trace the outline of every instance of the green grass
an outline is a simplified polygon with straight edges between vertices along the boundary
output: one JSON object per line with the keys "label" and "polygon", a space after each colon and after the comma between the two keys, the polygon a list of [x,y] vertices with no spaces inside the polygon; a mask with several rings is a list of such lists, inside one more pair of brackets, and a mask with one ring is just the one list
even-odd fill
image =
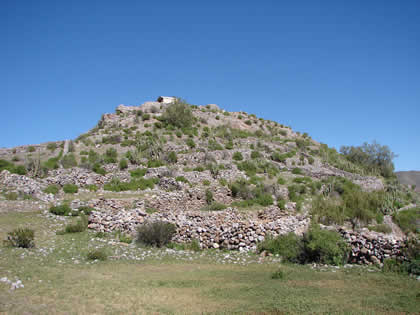
{"label": "green grass", "polygon": [[[10,292],[8,284],[0,282],[0,313],[15,314],[34,314],[57,313],[61,314],[98,313],[116,314],[137,313],[190,314],[215,313],[231,314],[278,313],[338,313],[355,314],[416,313],[420,307],[420,282],[395,273],[368,272],[367,268],[356,267],[347,269],[320,271],[312,270],[309,265],[281,265],[272,258],[264,258],[264,263],[259,263],[259,256],[241,254],[237,252],[227,253],[233,257],[229,262],[225,257],[226,253],[220,251],[182,252],[172,256],[164,249],[141,248],[131,245],[116,243],[112,245],[107,242],[113,235],[107,234],[104,239],[95,238],[95,232],[87,231],[73,234],[55,235],[56,231],[62,229],[72,218],[64,217],[65,222],[53,217],[45,217],[39,211],[22,213],[14,212],[0,213],[0,238],[4,239],[8,232],[19,226],[28,226],[35,230],[35,248],[29,249],[0,247],[0,277],[6,276],[10,279],[19,278],[25,287]],[[88,253],[101,248],[109,255],[107,261],[92,261],[87,259]],[[273,279],[273,275],[280,269],[283,275],[280,279]]]}

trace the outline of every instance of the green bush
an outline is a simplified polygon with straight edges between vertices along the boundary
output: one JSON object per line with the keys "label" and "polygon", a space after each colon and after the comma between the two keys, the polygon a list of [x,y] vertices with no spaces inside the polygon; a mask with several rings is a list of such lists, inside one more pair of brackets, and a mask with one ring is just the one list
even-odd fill
{"label": "green bush", "polygon": [[141,225],[137,228],[137,233],[136,242],[143,245],[160,247],[164,246],[169,243],[176,231],[176,226],[171,223],[160,221],[156,221],[158,222],[148,223]]}
{"label": "green bush", "polygon": [[87,185],[86,187],[89,191],[94,192],[96,192],[98,190],[98,186],[94,184],[90,184],[92,185]]}
{"label": "green bush", "polygon": [[106,150],[104,157],[104,162],[107,164],[113,163],[117,163],[118,155],[118,154],[115,148],[110,148]]}
{"label": "green bush", "polygon": [[412,209],[403,210],[398,212],[393,215],[393,219],[398,225],[402,230],[405,233],[419,233],[418,223],[420,220],[420,208],[410,208]]}
{"label": "green bush", "polygon": [[280,269],[278,269],[278,270],[272,273],[271,278],[274,279],[284,279],[285,277],[285,273]]}
{"label": "green bush", "polygon": [[66,232],[64,233],[77,233],[82,232],[86,230],[88,225],[88,219],[86,215],[82,214],[76,223],[71,223],[67,224],[64,231]]}
{"label": "green bush", "polygon": [[183,182],[188,183],[189,181],[183,176],[178,176],[174,179],[179,182]]}
{"label": "green bush", "polygon": [[178,161],[176,152],[172,151],[168,153],[167,158],[167,162],[173,164],[177,163]]}
{"label": "green bush", "polygon": [[76,167],[77,165],[77,161],[75,155],[73,153],[69,153],[71,154],[68,154],[63,157],[62,156],[61,162],[62,166],[67,169],[67,168]]}
{"label": "green bush", "polygon": [[205,186],[210,186],[210,181],[208,180],[203,180],[202,184]]}
{"label": "green bush", "polygon": [[286,209],[286,201],[284,199],[280,198],[277,201],[277,205],[279,209],[284,210]]}
{"label": "green bush", "polygon": [[29,146],[27,149],[28,152],[35,152],[36,150],[34,146]]}
{"label": "green bush", "polygon": [[242,153],[237,151],[237,152],[234,153],[232,157],[233,160],[239,161],[243,160],[243,156]]}
{"label": "green bush", "polygon": [[251,159],[256,159],[261,157],[261,155],[259,151],[252,151],[251,154]]}
{"label": "green bush", "polygon": [[282,177],[278,177],[277,183],[280,185],[285,185],[286,184],[286,180],[283,178]]}
{"label": "green bush", "polygon": [[103,176],[106,174],[106,170],[103,168],[102,167],[100,163],[98,162],[93,165],[92,170],[96,173],[100,175],[104,175]]}
{"label": "green bush", "polygon": [[8,246],[26,248],[30,248],[35,247],[34,238],[34,230],[27,228],[18,228],[8,233],[7,239],[5,241],[5,245]]}
{"label": "green bush", "polygon": [[335,265],[341,265],[346,263],[348,259],[350,251],[349,245],[347,244],[337,232],[333,231],[323,230],[317,225],[312,225],[303,237],[305,261],[312,262]]}
{"label": "green bush", "polygon": [[186,143],[191,149],[196,147],[196,145],[194,141],[192,140],[194,139],[188,138],[186,141]]}
{"label": "green bush", "polygon": [[95,211],[97,209],[87,206],[80,206],[78,209],[80,213],[84,213],[85,215],[89,215],[93,212],[91,211]]}
{"label": "green bush", "polygon": [[164,165],[165,165],[163,161],[154,159],[150,160],[148,160],[147,167],[150,168],[155,168],[160,167]]}
{"label": "green bush", "polygon": [[205,196],[207,204],[211,204],[214,200],[212,191],[208,189],[205,192]]}
{"label": "green bush", "polygon": [[194,117],[190,107],[186,102],[178,98],[173,103],[168,106],[165,111],[162,115],[162,121],[169,125],[172,125],[179,128],[187,128],[191,126],[194,121]]}
{"label": "green bush", "polygon": [[55,215],[59,215],[66,216],[70,214],[71,210],[71,208],[66,204],[63,204],[59,205],[50,207],[49,212],[55,214]]}
{"label": "green bush", "polygon": [[99,260],[104,261],[106,260],[108,256],[106,250],[103,248],[99,249],[94,249],[89,251],[87,255],[87,259],[90,260]]}
{"label": "green bush", "polygon": [[298,263],[302,262],[303,258],[303,243],[302,239],[292,232],[284,235],[280,235],[274,238],[269,235],[265,237],[264,241],[258,243],[257,248],[258,252],[266,251],[271,253],[280,255],[285,261],[289,262]]}
{"label": "green bush", "polygon": [[43,190],[44,193],[51,194],[55,195],[56,194],[59,192],[60,188],[58,185],[52,184],[48,186]]}
{"label": "green bush", "polygon": [[151,116],[150,114],[146,113],[145,112],[142,116],[142,120],[145,121],[150,120]]}
{"label": "green bush", "polygon": [[292,171],[292,174],[298,175],[302,175],[303,173],[302,169],[298,168],[294,168]]}
{"label": "green bush", "polygon": [[73,194],[78,192],[78,186],[74,184],[66,184],[63,186],[63,190],[66,194],[67,193]]}
{"label": "green bush", "polygon": [[129,170],[131,177],[135,178],[139,178],[144,176],[147,172],[147,169],[146,169],[139,168],[137,169],[130,171]]}
{"label": "green bush", "polygon": [[123,170],[128,168],[128,163],[127,159],[124,158],[120,160],[119,165],[120,170]]}

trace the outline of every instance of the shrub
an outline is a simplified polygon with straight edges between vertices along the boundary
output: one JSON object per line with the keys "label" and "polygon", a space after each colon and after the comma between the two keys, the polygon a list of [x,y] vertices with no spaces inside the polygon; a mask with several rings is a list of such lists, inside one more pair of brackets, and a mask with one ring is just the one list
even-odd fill
{"label": "shrub", "polygon": [[308,262],[313,262],[336,265],[341,265],[347,262],[350,250],[350,248],[338,233],[334,231],[323,230],[317,225],[312,225],[304,236],[303,239],[305,260]]}
{"label": "shrub", "polygon": [[255,202],[260,205],[263,206],[268,206],[273,204],[273,199],[271,195],[267,193],[263,193],[256,197]]}
{"label": "shrub", "polygon": [[412,209],[403,210],[398,212],[393,215],[393,219],[404,232],[404,233],[408,233],[410,232],[414,233],[419,232],[418,227],[418,223],[420,220],[420,208],[410,208]]}
{"label": "shrub", "polygon": [[82,214],[80,218],[81,219],[78,219],[76,223],[71,223],[66,225],[65,229],[65,233],[77,233],[82,232],[86,230],[88,225],[88,219],[86,215]]}
{"label": "shrub", "polygon": [[196,145],[194,141],[192,140],[194,139],[188,138],[186,141],[186,143],[191,149],[196,147]]}
{"label": "shrub", "polygon": [[139,178],[144,176],[147,173],[147,169],[143,169],[139,168],[131,171],[130,172],[131,177],[135,178]]}
{"label": "shrub", "polygon": [[202,184],[205,186],[210,186],[210,181],[208,180],[203,180]]}
{"label": "shrub", "polygon": [[254,151],[251,152],[251,157],[252,159],[256,159],[260,157],[261,157],[261,156],[260,152],[254,150]]}
{"label": "shrub", "polygon": [[66,204],[63,204],[59,205],[50,207],[49,212],[55,214],[55,215],[59,215],[66,216],[70,214],[71,210],[71,208]]}
{"label": "shrub", "polygon": [[104,161],[106,164],[115,163],[117,162],[118,154],[115,148],[110,148],[106,150],[104,157]]}
{"label": "shrub", "polygon": [[90,260],[99,260],[104,261],[106,260],[108,256],[105,249],[103,248],[99,249],[94,249],[89,251],[87,255],[87,259]]}
{"label": "shrub", "polygon": [[65,155],[61,160],[61,164],[64,168],[68,169],[66,168],[76,167],[77,165],[77,163],[75,155],[72,153]]}
{"label": "shrub", "polygon": [[205,196],[207,204],[211,204],[214,200],[212,191],[208,189],[205,192]]}
{"label": "shrub", "polygon": [[284,235],[280,235],[275,238],[274,239],[271,235],[267,235],[263,242],[258,243],[257,248],[258,252],[267,251],[273,254],[277,254],[281,256],[285,261],[289,262],[298,263],[302,261],[303,257],[303,244],[302,239],[292,232]]}
{"label": "shrub", "polygon": [[286,201],[284,199],[280,198],[277,201],[277,205],[279,209],[284,210],[285,210],[286,206]]}
{"label": "shrub", "polygon": [[73,194],[78,192],[78,186],[74,184],[66,184],[63,186],[63,190],[66,194],[67,193]]}
{"label": "shrub", "polygon": [[51,194],[55,195],[56,194],[59,192],[60,188],[58,185],[52,184],[48,186],[43,190],[44,193]]}
{"label": "shrub", "polygon": [[18,228],[8,233],[8,235],[4,245],[8,246],[26,248],[31,248],[35,246],[34,239],[34,230],[27,228]]}
{"label": "shrub", "polygon": [[223,210],[227,208],[227,206],[221,203],[220,203],[213,201],[202,209],[202,210],[209,211],[219,211]]}
{"label": "shrub", "polygon": [[174,179],[179,182],[183,182],[188,183],[189,181],[183,176],[178,176]]}
{"label": "shrub", "polygon": [[35,152],[35,150],[36,150],[34,146],[29,146],[27,149],[28,152]]}
{"label": "shrub", "polygon": [[150,114],[146,113],[145,112],[142,116],[142,120],[145,121],[150,120],[151,116]]}
{"label": "shrub", "polygon": [[170,152],[169,152],[166,159],[168,163],[172,163],[173,164],[177,163],[177,161],[178,161],[176,152],[172,151]]}
{"label": "shrub", "polygon": [[94,192],[96,192],[98,190],[98,186],[97,186],[94,184],[89,184],[91,185],[87,185],[86,187],[89,191]]}
{"label": "shrub", "polygon": [[232,141],[229,141],[225,146],[226,149],[229,150],[233,149],[234,145]]}
{"label": "shrub", "polygon": [[147,167],[150,168],[155,168],[160,167],[164,165],[165,165],[163,161],[154,159],[150,160],[148,160]]}
{"label": "shrub", "polygon": [[281,185],[285,185],[286,184],[286,180],[284,178],[280,177],[279,177],[277,181],[278,184]]}
{"label": "shrub", "polygon": [[242,153],[237,151],[237,152],[234,153],[232,157],[233,160],[239,161],[243,160],[243,156]]}
{"label": "shrub", "polygon": [[186,102],[178,98],[174,102],[166,107],[165,111],[162,115],[162,121],[170,125],[180,128],[187,128],[191,126],[194,121],[194,117],[190,107]]}
{"label": "shrub", "polygon": [[302,169],[298,168],[294,168],[292,171],[292,174],[298,175],[302,175],[303,173]]}
{"label": "shrub", "polygon": [[278,269],[278,270],[272,273],[271,278],[274,279],[284,279],[285,277],[285,273],[280,269]]}
{"label": "shrub", "polygon": [[160,221],[156,221],[158,222],[148,223],[141,225],[137,228],[137,233],[136,242],[143,245],[161,247],[169,243],[176,231],[176,226],[171,223]]}
{"label": "shrub", "polygon": [[102,167],[100,163],[95,163],[92,168],[92,170],[96,173],[100,175],[104,175],[103,176],[106,174],[106,170],[103,168]]}
{"label": "shrub", "polygon": [[92,211],[94,211],[97,209],[87,206],[82,206],[78,208],[79,212],[84,213],[86,215],[90,215]]}
{"label": "shrub", "polygon": [[119,165],[120,170],[123,170],[128,168],[128,163],[127,159],[124,158],[120,160]]}

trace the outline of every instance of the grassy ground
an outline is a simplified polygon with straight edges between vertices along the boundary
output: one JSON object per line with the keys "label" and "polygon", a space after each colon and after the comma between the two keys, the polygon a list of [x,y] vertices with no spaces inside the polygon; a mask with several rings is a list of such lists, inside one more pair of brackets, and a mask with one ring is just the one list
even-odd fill
{"label": "grassy ground", "polygon": [[[216,251],[196,252],[148,249],[119,243],[110,235],[105,238],[97,238],[93,232],[59,235],[54,234],[71,218],[62,219],[37,212],[16,213],[12,211],[0,214],[0,237],[4,239],[8,231],[19,226],[29,226],[36,230],[36,248],[28,250],[0,247],[0,278],[5,277],[11,280],[20,279],[25,287],[11,291],[9,284],[0,281],[0,313],[14,314],[61,313],[71,314],[160,313],[166,314],[205,313],[347,313],[355,314],[368,313],[416,313],[420,308],[420,282],[406,276],[386,274],[372,268],[353,267],[341,268],[281,265],[276,258],[266,258],[263,262],[260,257],[250,254]],[[86,260],[87,251],[94,248],[104,248],[111,257],[103,262]],[[280,268],[283,272],[284,279],[272,279],[271,275]]]}

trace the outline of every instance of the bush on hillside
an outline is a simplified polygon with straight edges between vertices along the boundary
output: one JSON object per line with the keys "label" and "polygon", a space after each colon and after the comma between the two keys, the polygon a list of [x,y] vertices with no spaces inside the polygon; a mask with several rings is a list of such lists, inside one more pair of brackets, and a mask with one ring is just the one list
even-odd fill
{"label": "bush on hillside", "polygon": [[67,193],[73,194],[78,192],[78,186],[74,184],[66,184],[63,186],[63,190],[66,194]]}
{"label": "bush on hillside", "polygon": [[186,128],[191,127],[194,121],[194,117],[190,107],[186,102],[178,98],[172,103],[172,104],[168,105],[165,111],[162,115],[161,120],[167,124],[172,125],[179,128]]}
{"label": "bush on hillside", "polygon": [[312,225],[304,235],[303,239],[304,249],[304,260],[307,262],[314,262],[333,265],[341,265],[346,263],[348,259],[350,251],[350,247],[337,232],[333,231],[323,230],[317,225]]}
{"label": "bush on hillside", "polygon": [[55,215],[59,215],[66,216],[70,214],[71,210],[71,208],[66,204],[63,204],[59,205],[50,207],[49,212],[55,214]]}
{"label": "bush on hillside", "polygon": [[34,230],[27,228],[18,228],[8,233],[7,239],[5,241],[5,245],[8,246],[14,247],[29,248],[35,247],[34,238]]}
{"label": "bush on hillside", "polygon": [[419,233],[420,231],[418,225],[419,220],[420,222],[420,208],[413,208],[404,210],[398,212],[393,215],[393,219],[403,231],[405,233]]}
{"label": "bush on hillside", "polygon": [[60,188],[59,186],[55,184],[52,184],[48,186],[43,190],[44,193],[51,194],[55,195],[56,194],[59,192]]}
{"label": "bush on hillside", "polygon": [[275,255],[280,255],[283,259],[285,261],[294,263],[298,263],[302,262],[303,256],[303,244],[302,239],[292,232],[284,235],[280,235],[275,238],[270,235],[266,236],[263,242],[258,243],[257,248],[258,252],[266,251],[271,253]]}
{"label": "bush on hillside", "polygon": [[76,167],[77,165],[77,161],[75,155],[72,153],[65,155],[61,160],[61,164],[64,168],[68,169],[66,168]]}
{"label": "bush on hillside", "polygon": [[141,225],[137,228],[137,233],[136,242],[139,244],[149,246],[162,247],[169,243],[176,231],[176,226],[171,223],[160,221],[156,221],[158,222],[148,223]]}

